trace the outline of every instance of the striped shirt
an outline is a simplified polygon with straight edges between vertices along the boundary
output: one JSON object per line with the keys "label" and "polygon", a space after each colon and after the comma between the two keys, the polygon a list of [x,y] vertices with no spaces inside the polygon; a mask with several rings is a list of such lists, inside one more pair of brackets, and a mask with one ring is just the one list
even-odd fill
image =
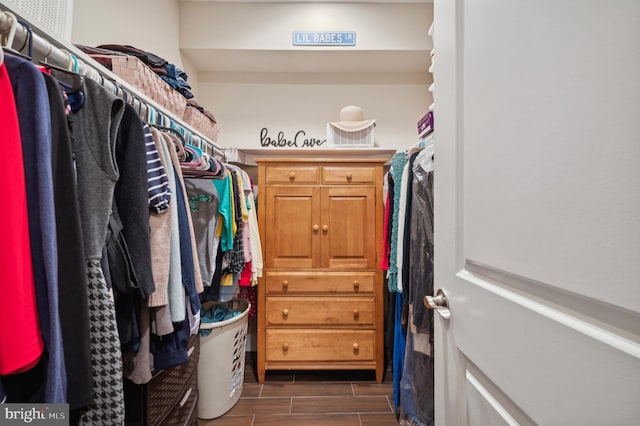
{"label": "striped shirt", "polygon": [[159,156],[149,125],[144,123],[144,130],[147,165],[148,186],[149,202],[149,207],[158,213],[165,211],[169,207],[169,203],[171,198],[171,191],[169,187],[168,178],[164,167]]}

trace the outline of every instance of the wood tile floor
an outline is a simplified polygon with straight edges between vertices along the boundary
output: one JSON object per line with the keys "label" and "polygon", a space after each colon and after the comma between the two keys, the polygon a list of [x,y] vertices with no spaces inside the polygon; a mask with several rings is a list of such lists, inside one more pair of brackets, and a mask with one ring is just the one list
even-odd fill
{"label": "wood tile floor", "polygon": [[245,378],[242,397],[235,406],[224,415],[216,419],[207,420],[199,419],[198,426],[398,426],[393,407],[393,384],[391,371],[386,371],[383,384],[376,384],[374,371],[327,371],[321,372],[298,371],[294,372],[278,371],[267,372],[264,384],[258,384],[255,370],[255,352],[247,353],[245,368]]}

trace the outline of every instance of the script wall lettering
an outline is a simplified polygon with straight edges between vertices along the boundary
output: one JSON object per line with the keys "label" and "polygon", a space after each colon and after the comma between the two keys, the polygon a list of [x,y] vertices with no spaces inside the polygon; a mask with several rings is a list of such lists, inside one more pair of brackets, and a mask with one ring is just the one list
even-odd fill
{"label": "script wall lettering", "polygon": [[297,131],[292,139],[285,137],[284,131],[279,131],[275,137],[271,137],[267,128],[266,127],[261,129],[260,134],[260,141],[261,147],[287,148],[311,148],[321,146],[327,142],[327,139],[306,138],[306,132],[302,130]]}

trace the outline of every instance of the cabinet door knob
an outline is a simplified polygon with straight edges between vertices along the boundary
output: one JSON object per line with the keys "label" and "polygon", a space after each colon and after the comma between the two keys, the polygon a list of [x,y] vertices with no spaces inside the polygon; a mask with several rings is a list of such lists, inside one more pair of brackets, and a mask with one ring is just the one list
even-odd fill
{"label": "cabinet door knob", "polygon": [[353,285],[354,291],[358,291],[359,289],[360,284],[358,280],[354,280]]}
{"label": "cabinet door knob", "polygon": [[317,225],[313,225],[313,231],[317,232],[320,228],[319,225],[315,224]]}
{"label": "cabinet door knob", "polygon": [[286,318],[287,316],[288,318],[289,311],[287,309],[283,309],[282,314],[282,316]]}
{"label": "cabinet door knob", "polygon": [[354,352],[358,352],[359,350],[359,345],[357,342],[353,344],[353,348]]}
{"label": "cabinet door knob", "polygon": [[352,173],[350,172],[349,171],[346,175],[346,177],[347,181],[351,181],[352,179]]}
{"label": "cabinet door knob", "polygon": [[289,177],[289,178],[291,181],[295,180],[296,174],[295,172],[290,172]]}
{"label": "cabinet door knob", "polygon": [[358,309],[354,309],[353,312],[353,316],[355,320],[356,318],[356,321],[359,317],[359,313]]}
{"label": "cabinet door knob", "polygon": [[322,227],[322,231],[325,233],[327,233],[329,229],[330,228],[326,225],[323,225]]}
{"label": "cabinet door knob", "polygon": [[288,343],[284,342],[286,343],[283,343],[282,348],[283,351],[288,351],[289,346]]}
{"label": "cabinet door knob", "polygon": [[288,288],[289,283],[288,280],[283,280],[282,283],[283,290],[287,290]]}

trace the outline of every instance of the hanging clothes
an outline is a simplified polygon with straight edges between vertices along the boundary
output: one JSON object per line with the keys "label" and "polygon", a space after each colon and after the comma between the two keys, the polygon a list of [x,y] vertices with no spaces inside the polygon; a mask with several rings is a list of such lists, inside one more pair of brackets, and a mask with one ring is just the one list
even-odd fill
{"label": "hanging clothes", "polygon": [[[188,340],[200,328],[200,296],[205,286],[220,285],[223,268],[233,285],[226,289],[223,298],[237,297],[239,273],[244,269],[247,283],[253,284],[261,272],[262,258],[253,254],[260,250],[253,194],[247,173],[237,168],[230,171],[211,154],[183,144],[178,131],[168,134],[152,130],[137,115],[142,111],[125,102],[141,102],[123,91],[115,81],[89,79],[49,65],[43,71],[25,59],[7,55],[0,65],[0,136],[11,156],[5,156],[0,172],[8,192],[0,221],[5,228],[0,246],[0,402],[69,403],[71,424],[87,425],[124,425],[125,416],[123,377],[140,384],[150,381],[155,370],[173,367],[189,361]],[[204,224],[194,223],[192,205],[182,173],[183,162],[189,173],[204,173],[224,187],[228,204],[214,203]],[[224,219],[231,230],[223,241],[227,249],[221,252],[223,237],[217,233]],[[218,245],[200,247],[199,228]],[[210,193],[215,200],[219,189],[209,180]]]}
{"label": "hanging clothes", "polygon": [[395,292],[390,286],[389,326],[392,331],[393,342],[386,342],[393,345],[394,403],[401,423],[422,426],[434,425],[434,370],[433,347],[433,312],[423,305],[423,295],[433,294],[433,144],[432,136],[427,146],[396,155],[392,161],[392,169],[388,176],[388,195],[385,210],[397,212],[397,218],[390,214],[391,225],[387,225],[386,234],[395,233],[391,240],[389,279],[394,266],[396,271]]}
{"label": "hanging clothes", "polygon": [[400,387],[400,399],[401,413],[416,425],[429,425],[433,423],[434,415],[434,393],[433,334],[433,311],[426,309],[422,301],[425,294],[433,294],[433,210],[432,173],[422,168],[422,163],[416,159],[429,152],[413,153],[410,160],[409,181],[407,200],[408,219],[405,231],[405,244],[403,250],[408,260],[401,266],[405,285],[403,310],[407,313],[407,342],[404,366]]}

